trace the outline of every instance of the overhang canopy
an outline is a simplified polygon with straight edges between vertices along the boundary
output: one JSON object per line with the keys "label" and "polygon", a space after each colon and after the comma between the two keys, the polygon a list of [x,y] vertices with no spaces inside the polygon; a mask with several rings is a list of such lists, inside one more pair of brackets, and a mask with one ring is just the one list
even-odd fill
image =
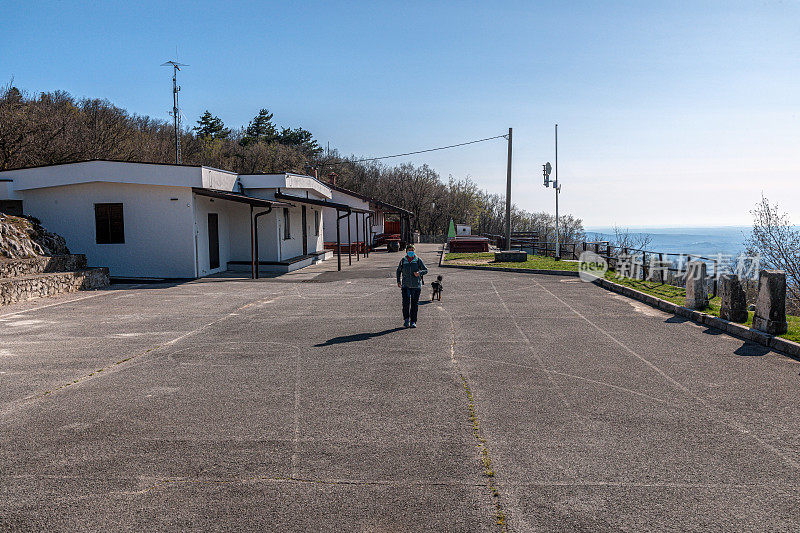
{"label": "overhang canopy", "polygon": [[385,212],[408,215],[413,217],[413,212],[391,204],[381,201],[360,193],[355,192],[340,186],[332,184],[327,184],[330,189],[349,195],[367,202],[373,203],[382,208]]}
{"label": "overhang canopy", "polygon": [[378,206],[382,208],[385,212],[390,213],[394,213],[411,217],[414,217],[413,212],[391,204],[377,200],[370,200]]}
{"label": "overhang canopy", "polygon": [[277,191],[275,194],[275,198],[289,202],[302,203],[319,206],[332,208],[338,211],[346,211],[352,213],[371,213],[371,211],[353,207],[346,204],[312,198],[290,195]]}
{"label": "overhang canopy", "polygon": [[265,207],[292,207],[287,203],[278,201],[256,198],[233,192],[193,187],[192,190],[194,194],[215,198],[242,203],[248,204],[252,206]]}

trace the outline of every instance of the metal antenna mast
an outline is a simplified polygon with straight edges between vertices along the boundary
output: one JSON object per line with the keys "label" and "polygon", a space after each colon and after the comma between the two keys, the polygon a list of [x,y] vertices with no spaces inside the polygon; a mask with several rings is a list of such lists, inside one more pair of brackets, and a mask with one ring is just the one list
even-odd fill
{"label": "metal antenna mast", "polygon": [[179,63],[175,61],[167,61],[160,66],[171,66],[173,69],[173,113],[172,111],[174,122],[176,154],[176,163],[181,164],[180,130],[180,125],[181,121],[180,117],[179,98],[178,94],[181,89],[181,87],[177,85],[177,71],[181,71],[180,67],[187,66],[189,65]]}

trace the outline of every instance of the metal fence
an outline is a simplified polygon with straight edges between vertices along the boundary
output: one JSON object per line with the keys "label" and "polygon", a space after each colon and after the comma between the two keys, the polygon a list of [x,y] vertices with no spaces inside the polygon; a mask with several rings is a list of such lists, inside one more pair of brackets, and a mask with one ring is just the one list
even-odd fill
{"label": "metal fence", "polygon": [[684,286],[685,282],[686,267],[689,261],[701,261],[707,264],[707,284],[710,288],[713,296],[717,295],[717,282],[720,272],[719,258],[711,258],[700,255],[676,253],[667,253],[628,247],[615,246],[608,241],[596,241],[594,242],[583,242],[578,245],[580,250],[578,254],[587,251],[593,252],[606,261],[610,269],[618,272],[630,274],[626,277],[664,283],[677,286]]}

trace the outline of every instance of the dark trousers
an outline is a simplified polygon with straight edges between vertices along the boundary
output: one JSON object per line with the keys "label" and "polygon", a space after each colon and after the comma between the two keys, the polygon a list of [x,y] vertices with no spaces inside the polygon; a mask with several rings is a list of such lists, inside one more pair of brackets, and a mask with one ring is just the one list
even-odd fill
{"label": "dark trousers", "polygon": [[418,303],[421,291],[421,288],[412,288],[402,287],[403,318],[412,322],[417,322],[418,307]]}

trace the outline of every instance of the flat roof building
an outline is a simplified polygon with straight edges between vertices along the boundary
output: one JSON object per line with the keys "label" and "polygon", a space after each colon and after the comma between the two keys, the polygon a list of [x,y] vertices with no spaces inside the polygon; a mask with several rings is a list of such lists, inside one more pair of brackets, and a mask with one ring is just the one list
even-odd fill
{"label": "flat roof building", "polygon": [[12,170],[0,172],[0,201],[21,202],[24,213],[38,218],[48,230],[62,235],[71,249],[86,254],[89,263],[108,266],[114,278],[196,278],[232,269],[251,271],[255,259],[260,270],[287,271],[309,265],[332,255],[324,250],[324,209],[333,205],[331,188],[315,178],[294,173],[247,175],[201,166],[95,160]]}

